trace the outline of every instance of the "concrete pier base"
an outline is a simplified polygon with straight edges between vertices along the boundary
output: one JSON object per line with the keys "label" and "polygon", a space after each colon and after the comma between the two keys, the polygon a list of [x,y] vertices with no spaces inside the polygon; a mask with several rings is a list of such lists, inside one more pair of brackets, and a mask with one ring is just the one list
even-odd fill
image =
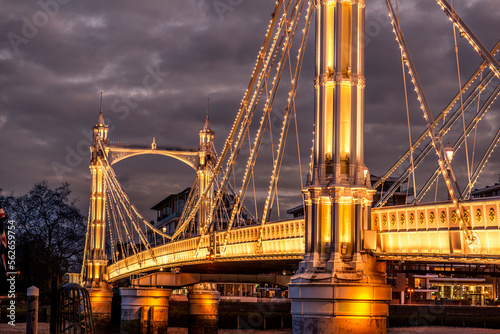
{"label": "concrete pier base", "polygon": [[111,319],[112,301],[113,293],[107,286],[103,284],[103,287],[97,288],[92,288],[88,289],[94,322],[94,326],[97,333],[109,333],[111,326]]}
{"label": "concrete pier base", "polygon": [[189,305],[189,321],[188,334],[218,334],[218,310],[220,294],[215,288],[215,284],[209,284],[203,283],[194,285],[188,295]]}
{"label": "concrete pier base", "polygon": [[330,271],[304,270],[292,277],[289,287],[289,296],[292,300],[291,310],[293,319],[292,329],[294,334],[350,333],[363,334],[385,334],[387,330],[388,303],[391,299],[392,291],[390,286],[385,283],[385,273],[369,269],[375,269],[375,259],[364,255],[365,269],[357,270],[350,268]]}
{"label": "concrete pier base", "polygon": [[168,325],[168,316],[169,300],[172,290],[168,289],[148,288],[120,288],[120,295],[122,299],[121,304],[121,314],[120,333],[125,334],[131,333],[150,334],[158,334],[167,333]]}

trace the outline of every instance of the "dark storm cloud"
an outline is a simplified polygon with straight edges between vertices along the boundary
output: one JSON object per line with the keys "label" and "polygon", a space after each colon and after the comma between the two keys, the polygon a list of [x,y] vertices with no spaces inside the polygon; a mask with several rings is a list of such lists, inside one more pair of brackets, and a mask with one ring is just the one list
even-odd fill
{"label": "dark storm cloud", "polygon": [[[87,210],[90,183],[88,150],[90,129],[97,120],[100,92],[104,92],[103,114],[112,128],[110,140],[150,143],[155,136],[156,142],[186,147],[198,147],[198,130],[203,126],[206,109],[206,97],[210,97],[210,120],[216,135],[217,150],[221,149],[247,85],[274,6],[274,1],[171,1],[47,1],[34,2],[3,1],[0,11],[0,134],[1,143],[0,186],[4,192],[24,193],[36,182],[46,178],[53,187],[62,181],[71,183],[74,195],[80,199],[80,208]],[[366,164],[375,175],[384,172],[408,146],[400,55],[391,30],[384,1],[378,0],[367,3],[366,94]],[[452,25],[433,0],[423,1],[399,1],[402,27],[434,114],[438,113],[458,89]],[[135,204],[150,217],[149,208],[168,194],[191,186],[195,173],[181,163],[160,157],[143,156],[114,165],[120,181]],[[313,101],[312,75],[314,35],[312,29],[296,102],[303,173],[307,170],[311,146]],[[499,10],[497,0],[456,2],[457,10],[489,49],[498,39]],[[300,201],[294,128],[292,123],[280,185],[280,201],[285,208]],[[465,40],[458,38],[463,82],[481,61]],[[423,122],[414,93],[409,96],[414,139],[423,129]],[[269,165],[256,171],[257,181],[263,185],[258,191],[259,197],[266,196],[271,169]],[[284,102],[279,102],[274,109],[273,134],[277,139]],[[265,140],[262,160],[271,161],[271,142]],[[246,161],[241,161],[238,172],[240,177]],[[145,89],[144,80],[155,87]],[[498,117],[490,116],[489,122],[498,121]],[[496,172],[485,172],[491,177]]]}

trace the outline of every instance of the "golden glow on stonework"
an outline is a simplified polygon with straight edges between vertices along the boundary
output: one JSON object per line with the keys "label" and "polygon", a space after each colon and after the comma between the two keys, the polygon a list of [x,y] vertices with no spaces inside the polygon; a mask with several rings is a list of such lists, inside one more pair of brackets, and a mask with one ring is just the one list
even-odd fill
{"label": "golden glow on stonework", "polygon": [[341,88],[341,103],[342,107],[341,111],[340,146],[341,152],[340,152],[342,160],[348,160],[351,149],[351,86],[350,82],[343,82]]}
{"label": "golden glow on stonework", "polygon": [[340,215],[339,219],[341,223],[340,234],[340,242],[345,243],[349,243],[352,241],[351,238],[351,225],[352,219],[351,215],[352,205],[350,204],[341,204],[340,207]]}
{"label": "golden glow on stonework", "polygon": [[322,242],[323,244],[332,242],[331,241],[331,202],[329,198],[322,198],[321,205],[321,223],[322,221],[321,228]]}
{"label": "golden glow on stonework", "polygon": [[476,214],[476,222],[480,223],[482,219],[482,213],[480,209],[477,209]]}

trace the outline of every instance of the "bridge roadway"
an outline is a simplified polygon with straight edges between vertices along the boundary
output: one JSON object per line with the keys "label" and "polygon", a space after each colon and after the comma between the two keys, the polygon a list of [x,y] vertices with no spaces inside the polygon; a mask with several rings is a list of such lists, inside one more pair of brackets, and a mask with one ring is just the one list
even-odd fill
{"label": "bridge roadway", "polygon": [[[157,246],[151,249],[156,261],[151,256],[150,252],[146,250],[134,255],[128,257],[108,266],[106,271],[107,281],[111,282],[135,274],[156,271],[162,268],[182,267],[182,272],[210,272],[251,273],[257,269],[270,272],[287,269],[301,261],[304,255],[304,219],[294,219],[275,222],[268,222],[263,226],[262,241],[259,252],[257,248],[261,225],[257,225],[232,229],[230,233],[225,253],[209,258],[209,247],[213,236],[207,235],[203,236],[197,257],[196,250],[199,237],[181,240]],[[216,245],[222,245],[226,231],[215,232]]]}
{"label": "bridge roadway", "polygon": [[[491,263],[500,264],[500,198],[473,199],[462,203],[469,226],[479,237],[481,244],[481,253],[472,255],[465,241],[451,203],[447,202],[417,205],[394,206],[372,209],[371,218],[372,229],[377,231],[376,249],[370,250],[381,260],[397,260],[439,262],[443,261],[473,263]],[[114,281],[134,274],[153,272],[165,268],[182,267],[182,272],[254,273],[257,268],[261,273],[284,270],[298,263],[304,257],[304,237],[305,231],[303,218],[266,223],[263,227],[263,240],[260,250],[256,252],[261,225],[232,229],[225,254],[209,257],[210,235],[204,235],[197,257],[196,248],[199,236],[153,247],[152,252],[156,260],[151,257],[149,251],[142,251],[107,267],[107,281]],[[216,244],[221,245],[226,231],[215,232]]]}
{"label": "bridge roadway", "polygon": [[477,254],[473,254],[467,245],[462,232],[453,206],[450,202],[446,202],[416,205],[394,206],[372,209],[372,228],[377,230],[377,250],[372,253],[382,260],[400,260],[438,262],[442,261],[474,263],[500,263],[500,197],[491,197],[470,200],[460,203],[465,210],[464,217],[467,225],[479,238],[482,250]]}

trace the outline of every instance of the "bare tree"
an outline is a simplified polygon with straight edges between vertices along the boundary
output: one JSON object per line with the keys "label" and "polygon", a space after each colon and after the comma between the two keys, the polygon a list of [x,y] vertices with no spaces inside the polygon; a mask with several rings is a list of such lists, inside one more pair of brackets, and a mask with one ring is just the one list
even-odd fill
{"label": "bare tree", "polygon": [[75,271],[79,270],[83,253],[85,234],[85,218],[69,197],[71,192],[69,184],[65,183],[52,190],[45,181],[34,185],[32,189],[26,194],[18,197],[12,195],[0,199],[10,219],[15,221],[17,240],[16,254],[18,259],[18,266],[21,272],[21,276],[26,280],[26,284],[37,284],[42,288],[50,288],[51,277],[55,275],[60,276],[71,270]]}

